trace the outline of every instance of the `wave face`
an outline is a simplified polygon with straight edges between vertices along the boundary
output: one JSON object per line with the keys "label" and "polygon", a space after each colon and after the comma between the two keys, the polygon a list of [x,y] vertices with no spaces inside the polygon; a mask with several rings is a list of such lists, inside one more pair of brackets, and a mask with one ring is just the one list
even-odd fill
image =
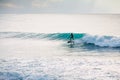
{"label": "wave face", "polygon": [[[102,47],[120,47],[120,37],[110,36],[93,36],[88,34],[82,33],[73,33],[74,35],[75,40],[75,44],[79,44],[92,45]],[[57,40],[69,40],[70,33],[52,33],[48,34],[42,33],[29,33],[15,32],[0,32],[0,38],[13,38],[28,39],[42,39]]]}
{"label": "wave face", "polygon": [[[14,32],[0,32],[0,38],[15,38],[28,39],[43,39],[47,38],[45,39],[58,40],[68,40],[69,38],[70,33],[52,33],[48,34],[42,33],[28,33]],[[74,33],[74,38],[77,39],[81,38],[86,34],[80,33],[82,34],[78,33]]]}

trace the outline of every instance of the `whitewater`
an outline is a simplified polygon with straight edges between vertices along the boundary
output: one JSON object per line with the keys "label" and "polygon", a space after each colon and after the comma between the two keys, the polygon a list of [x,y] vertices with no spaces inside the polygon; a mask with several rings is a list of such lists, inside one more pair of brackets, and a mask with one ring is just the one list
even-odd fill
{"label": "whitewater", "polygon": [[[118,27],[119,20],[115,15],[64,15],[60,15],[34,14],[0,14],[0,80],[120,80],[120,45],[119,26]],[[71,32],[74,34],[74,44],[72,45],[67,43],[69,39],[70,35]],[[85,24],[91,26],[91,29],[85,29],[85,27],[83,22],[87,22],[88,20],[88,24]],[[94,27],[93,24],[95,24],[95,26],[106,26],[106,27]],[[83,26],[79,29],[82,31],[77,31],[79,26],[80,26]],[[99,24],[96,22],[100,22],[101,25],[97,25]],[[107,24],[112,27],[107,27]],[[112,18],[112,23],[110,19],[110,18]],[[116,20],[116,17],[118,21],[113,21]],[[79,21],[81,22],[80,25],[79,25]],[[101,24],[104,23],[105,21],[105,25]],[[55,27],[55,26],[59,26],[60,27]],[[72,30],[76,30],[75,31],[70,31]],[[66,25],[67,29],[65,28]],[[99,28],[98,30],[96,29]],[[66,31],[63,30],[68,30]],[[96,32],[94,31],[97,30]],[[102,32],[103,34],[100,33]]]}
{"label": "whitewater", "polygon": [[119,58],[120,54],[120,39],[119,37],[109,36],[94,36],[83,33],[73,33],[75,38],[75,43],[72,47],[67,43],[70,33],[53,33],[49,34],[43,33],[34,33],[14,32],[0,32],[0,43],[1,41],[0,48],[1,48],[0,53],[1,51],[0,57],[1,55],[0,64],[0,79],[3,80],[107,80],[105,79],[114,80],[119,80],[120,78],[120,74],[119,70],[120,64]]}

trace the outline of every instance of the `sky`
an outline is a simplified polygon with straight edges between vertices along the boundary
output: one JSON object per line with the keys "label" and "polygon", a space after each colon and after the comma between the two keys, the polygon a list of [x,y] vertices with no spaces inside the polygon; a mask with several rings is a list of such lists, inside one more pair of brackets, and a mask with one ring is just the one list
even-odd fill
{"label": "sky", "polygon": [[120,0],[0,0],[0,13],[66,13],[64,14],[69,13],[79,13],[77,14],[82,13],[104,13],[119,14],[120,12]]}
{"label": "sky", "polygon": [[[120,35],[120,0],[0,0],[0,14],[1,12],[0,19],[0,31],[9,31],[28,32],[41,32],[43,33],[48,32],[52,33],[53,32],[79,32],[97,34],[105,34],[116,35]],[[15,15],[17,13],[22,13],[24,14],[22,15]],[[9,15],[9,13],[13,13],[14,15]],[[38,16],[37,14],[33,15],[33,13],[38,13]],[[23,13],[29,13],[27,15]],[[4,14],[7,13],[8,13],[8,15]]]}

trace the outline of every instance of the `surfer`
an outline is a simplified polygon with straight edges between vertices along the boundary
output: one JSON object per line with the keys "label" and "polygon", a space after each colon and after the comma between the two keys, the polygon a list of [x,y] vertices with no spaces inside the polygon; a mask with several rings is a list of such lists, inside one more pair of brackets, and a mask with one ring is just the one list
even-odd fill
{"label": "surfer", "polygon": [[74,40],[74,36],[72,32],[70,35],[70,41],[73,40]]}
{"label": "surfer", "polygon": [[74,37],[73,33],[70,33],[70,38],[69,36],[70,41],[69,39],[68,43],[73,43]]}

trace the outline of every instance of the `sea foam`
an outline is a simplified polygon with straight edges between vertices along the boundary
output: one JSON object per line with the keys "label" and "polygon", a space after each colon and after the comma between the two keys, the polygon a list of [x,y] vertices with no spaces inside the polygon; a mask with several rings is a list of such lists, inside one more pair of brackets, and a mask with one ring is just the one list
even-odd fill
{"label": "sea foam", "polygon": [[[120,38],[119,37],[107,36],[96,36],[88,35],[89,34],[85,35],[81,40],[80,38],[79,42],[90,44],[93,44],[97,46],[104,47],[120,47]],[[78,41],[77,40],[77,42],[78,42]]]}

